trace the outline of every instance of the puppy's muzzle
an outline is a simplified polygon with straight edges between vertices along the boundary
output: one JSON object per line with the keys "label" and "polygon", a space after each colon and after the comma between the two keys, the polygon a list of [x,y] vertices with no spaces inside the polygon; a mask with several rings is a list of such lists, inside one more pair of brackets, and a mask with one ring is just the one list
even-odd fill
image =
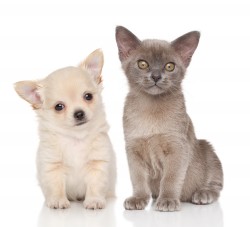
{"label": "puppy's muzzle", "polygon": [[80,110],[78,110],[74,112],[73,116],[76,122],[76,125],[80,125],[85,123],[86,121],[85,115],[84,111]]}

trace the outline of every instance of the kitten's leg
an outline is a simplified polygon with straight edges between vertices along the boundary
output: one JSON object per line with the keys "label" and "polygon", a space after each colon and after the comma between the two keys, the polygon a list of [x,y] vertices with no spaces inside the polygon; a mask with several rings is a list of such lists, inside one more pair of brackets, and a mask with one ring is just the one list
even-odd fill
{"label": "kitten's leg", "polygon": [[126,199],[124,203],[124,205],[125,209],[130,210],[140,210],[144,209],[147,205],[149,201],[150,195],[150,191],[148,187],[147,180],[147,175],[145,166],[146,164],[145,156],[147,151],[146,144],[146,143],[143,139],[139,140],[139,139],[132,144],[126,148],[127,152],[127,156],[130,174],[133,190],[133,196]]}
{"label": "kitten's leg", "polygon": [[60,163],[47,163],[42,165],[38,174],[38,178],[40,183],[40,185],[45,196],[47,206],[55,209],[60,208],[62,209],[67,208],[71,205],[70,204],[69,200],[67,199],[64,175],[63,170],[64,172],[63,165]]}
{"label": "kitten's leg", "polygon": [[198,190],[193,193],[192,198],[192,203],[197,204],[209,204],[217,200],[223,187],[223,173],[221,164],[216,154],[215,153],[213,148],[207,141],[203,140],[199,140],[199,152],[200,152],[206,155],[204,155],[205,160],[204,160],[207,165],[206,176],[204,185]]}
{"label": "kitten's leg", "polygon": [[175,211],[180,210],[180,199],[186,173],[189,161],[189,154],[188,156],[189,149],[187,145],[186,146],[186,141],[182,141],[178,138],[174,138],[170,137],[160,136],[160,149],[158,149],[159,157],[161,157],[162,161],[163,168],[162,173],[162,178],[160,184],[160,193],[155,205],[155,209],[159,211]]}
{"label": "kitten's leg", "polygon": [[155,200],[158,198],[160,189],[160,179],[158,178],[153,178],[155,179],[150,179],[149,182],[150,189],[151,191],[151,195],[154,201]]}

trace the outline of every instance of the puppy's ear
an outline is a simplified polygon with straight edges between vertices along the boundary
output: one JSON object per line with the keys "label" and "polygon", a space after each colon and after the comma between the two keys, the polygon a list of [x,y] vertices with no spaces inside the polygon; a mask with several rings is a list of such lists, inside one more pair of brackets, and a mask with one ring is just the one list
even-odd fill
{"label": "puppy's ear", "polygon": [[34,109],[38,109],[41,108],[42,104],[41,96],[39,94],[38,90],[40,87],[37,82],[31,81],[21,81],[14,84],[15,89],[19,96],[31,104]]}
{"label": "puppy's ear", "polygon": [[95,80],[98,84],[102,82],[101,74],[103,66],[104,60],[103,54],[101,49],[97,49],[88,56],[80,65],[81,68],[86,70],[93,76]]}

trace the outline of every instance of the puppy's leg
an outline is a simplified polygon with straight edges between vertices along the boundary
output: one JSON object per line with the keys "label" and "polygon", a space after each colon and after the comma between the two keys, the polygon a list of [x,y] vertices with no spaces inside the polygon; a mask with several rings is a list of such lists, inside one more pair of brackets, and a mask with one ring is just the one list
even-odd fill
{"label": "puppy's leg", "polygon": [[107,161],[99,160],[92,160],[88,162],[87,167],[88,168],[86,178],[86,185],[87,187],[85,199],[83,203],[84,207],[87,209],[102,209],[105,207],[106,201],[105,197],[106,197],[108,185],[108,163]]}
{"label": "puppy's leg", "polygon": [[130,210],[140,210],[144,209],[147,205],[149,201],[150,197],[150,191],[148,186],[147,177],[147,168],[146,170],[147,162],[147,143],[145,140],[141,139],[137,139],[129,144],[128,143],[126,148],[127,154],[127,156],[130,174],[133,190],[133,196],[126,199],[124,203],[124,205],[125,209]]}
{"label": "puppy's leg", "polygon": [[64,179],[63,166],[61,163],[45,163],[47,164],[43,164],[39,174],[39,179],[42,190],[45,196],[47,206],[51,208],[57,209],[58,208],[64,209],[69,207],[70,203],[66,196],[65,181]]}
{"label": "puppy's leg", "polygon": [[[86,183],[86,195],[83,204],[86,209],[101,209],[105,207],[106,203],[106,197],[109,191],[114,192],[114,188],[115,184],[114,183],[114,179],[109,179],[115,174],[110,173],[110,165],[113,165],[114,159],[112,156],[113,154],[113,150],[109,139],[107,134],[103,133],[103,134],[97,136],[95,140],[92,145],[92,150],[90,155],[90,159],[86,167],[86,175],[85,179]],[[110,182],[113,187],[110,189]]]}

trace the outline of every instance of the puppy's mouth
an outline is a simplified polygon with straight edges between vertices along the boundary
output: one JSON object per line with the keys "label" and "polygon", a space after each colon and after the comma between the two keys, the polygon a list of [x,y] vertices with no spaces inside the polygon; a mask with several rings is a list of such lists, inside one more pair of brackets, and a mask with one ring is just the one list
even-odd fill
{"label": "puppy's mouth", "polygon": [[80,121],[82,122],[78,122],[74,125],[76,126],[80,126],[88,122],[86,121]]}

